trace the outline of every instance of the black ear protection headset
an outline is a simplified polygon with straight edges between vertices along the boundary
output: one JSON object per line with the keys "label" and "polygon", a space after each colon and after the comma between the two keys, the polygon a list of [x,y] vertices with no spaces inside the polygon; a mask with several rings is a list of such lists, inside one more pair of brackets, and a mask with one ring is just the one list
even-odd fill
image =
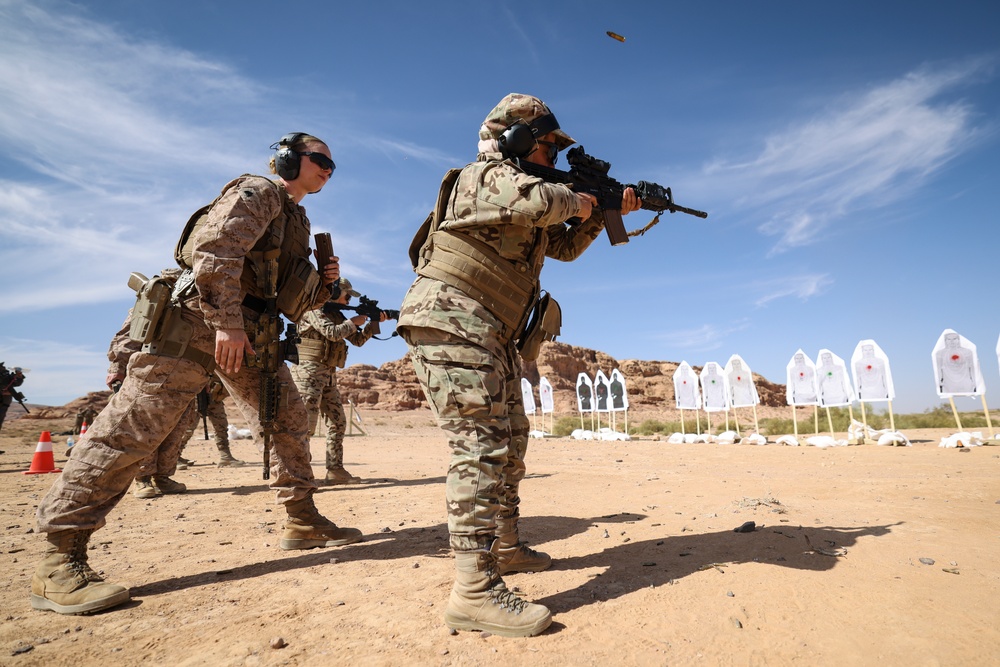
{"label": "black ear protection headset", "polygon": [[525,157],[535,149],[537,138],[545,135],[560,128],[559,123],[553,114],[547,114],[537,118],[530,123],[526,123],[522,120],[517,121],[506,129],[497,140],[499,150],[505,159],[515,159]]}
{"label": "black ear protection headset", "polygon": [[284,135],[278,142],[271,145],[270,148],[277,151],[274,157],[275,161],[275,170],[278,176],[285,180],[293,180],[297,178],[299,174],[301,158],[300,154],[292,149],[306,134],[301,132],[295,132]]}

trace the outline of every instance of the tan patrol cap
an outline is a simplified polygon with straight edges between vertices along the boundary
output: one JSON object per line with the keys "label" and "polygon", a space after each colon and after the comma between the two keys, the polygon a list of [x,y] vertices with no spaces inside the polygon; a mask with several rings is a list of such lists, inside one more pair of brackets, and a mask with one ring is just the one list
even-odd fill
{"label": "tan patrol cap", "polygon": [[338,283],[341,293],[345,293],[352,297],[361,297],[360,293],[352,288],[352,284],[348,279],[344,278],[340,278]]}

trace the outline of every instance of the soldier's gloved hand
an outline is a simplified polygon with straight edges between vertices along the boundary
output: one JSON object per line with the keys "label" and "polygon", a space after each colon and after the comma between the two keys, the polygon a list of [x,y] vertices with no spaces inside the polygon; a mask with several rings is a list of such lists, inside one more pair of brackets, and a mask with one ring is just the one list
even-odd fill
{"label": "soldier's gloved hand", "polygon": [[255,354],[249,339],[243,329],[230,329],[228,330],[217,330],[216,335],[215,360],[221,370],[227,373],[237,373],[242,365],[244,352],[251,355]]}

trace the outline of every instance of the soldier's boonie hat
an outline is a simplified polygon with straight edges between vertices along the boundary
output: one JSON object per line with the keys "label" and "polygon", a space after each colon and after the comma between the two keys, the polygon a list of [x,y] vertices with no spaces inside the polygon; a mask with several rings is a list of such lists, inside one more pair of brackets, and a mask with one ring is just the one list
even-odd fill
{"label": "soldier's boonie hat", "polygon": [[338,284],[340,289],[342,293],[345,293],[352,297],[361,297],[360,293],[352,288],[352,285],[348,279],[344,278],[340,278]]}
{"label": "soldier's boonie hat", "polygon": [[[521,120],[529,124],[536,119],[545,116],[552,116],[554,121],[554,115],[542,101],[533,96],[515,93],[511,93],[504,97],[487,116],[480,129],[479,136],[481,140],[498,139],[508,127]],[[556,121],[555,142],[560,150],[567,148],[577,142],[559,127]]]}
{"label": "soldier's boonie hat", "polygon": [[22,372],[22,368],[20,367],[14,367],[14,369],[13,369],[15,373],[20,373]]}

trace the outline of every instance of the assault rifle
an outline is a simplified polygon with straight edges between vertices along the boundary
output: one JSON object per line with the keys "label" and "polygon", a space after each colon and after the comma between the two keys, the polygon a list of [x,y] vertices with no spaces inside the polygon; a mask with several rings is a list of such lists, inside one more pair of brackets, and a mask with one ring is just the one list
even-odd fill
{"label": "assault rifle", "polygon": [[669,187],[646,181],[640,181],[636,184],[623,184],[608,175],[610,163],[586,154],[581,145],[567,151],[567,160],[571,166],[568,172],[540,165],[521,159],[515,161],[522,170],[531,175],[539,177],[547,182],[567,185],[575,192],[592,194],[597,200],[596,207],[604,211],[606,232],[611,244],[615,246],[628,243],[630,235],[640,234],[646,230],[626,233],[621,212],[621,202],[624,190],[631,186],[641,200],[641,208],[656,212],[657,216],[647,228],[652,226],[663,212],[679,212],[707,219],[707,213],[675,204]]}
{"label": "assault rifle", "polygon": [[381,319],[381,314],[385,313],[387,319],[398,320],[400,314],[399,310],[386,310],[378,308],[378,302],[365,296],[359,296],[359,305],[355,306],[345,305],[332,301],[328,301],[323,308],[325,314],[329,315],[336,311],[342,311],[346,310],[353,311],[360,315],[368,317],[375,337],[381,334],[379,323]]}
{"label": "assault rifle", "polygon": [[281,317],[277,308],[277,281],[278,263],[275,259],[265,259],[262,280],[265,293],[264,308],[257,323],[252,344],[256,354],[247,358],[247,365],[258,368],[260,377],[259,404],[258,414],[262,433],[263,467],[263,479],[270,479],[270,439],[276,430],[279,408],[287,403],[287,387],[278,381],[278,370],[284,363],[284,359],[295,357],[295,347],[299,341],[295,324],[287,324],[286,339],[281,339]]}
{"label": "assault rifle", "polygon": [[30,411],[27,407],[25,403],[25,398],[24,394],[10,387],[9,392],[12,398],[21,405],[21,406],[25,411],[26,414],[30,414]]}

